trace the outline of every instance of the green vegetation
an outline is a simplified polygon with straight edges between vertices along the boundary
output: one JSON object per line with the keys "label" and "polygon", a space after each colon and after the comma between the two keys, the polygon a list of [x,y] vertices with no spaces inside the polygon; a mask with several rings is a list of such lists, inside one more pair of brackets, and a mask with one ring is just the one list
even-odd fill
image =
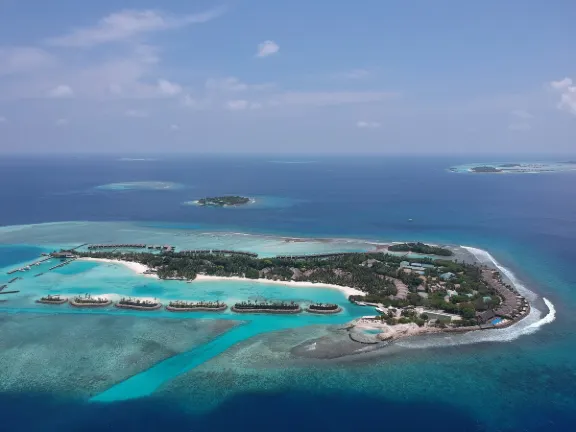
{"label": "green vegetation", "polygon": [[206,309],[220,309],[226,307],[225,303],[218,301],[205,301],[193,302],[183,301],[177,300],[179,301],[171,301],[168,306],[171,308],[180,309],[193,309],[197,308]]}
{"label": "green vegetation", "polygon": [[226,206],[233,206],[242,205],[246,204],[250,202],[250,198],[246,197],[238,196],[221,196],[217,197],[209,197],[203,198],[198,200],[198,205],[205,206],[217,206],[221,207]]}
{"label": "green vegetation", "polygon": [[451,256],[454,254],[451,250],[435,246],[428,245],[420,242],[415,243],[408,243],[396,244],[389,247],[388,248],[389,251],[411,252],[415,253],[435,255],[446,256]]}
{"label": "green vegetation", "polygon": [[118,305],[125,306],[137,307],[150,308],[154,308],[158,306],[159,304],[158,302],[150,300],[134,299],[130,297],[126,298],[124,296],[118,303]]}
{"label": "green vegetation", "polygon": [[243,301],[235,304],[233,309],[238,311],[247,310],[278,311],[298,311],[300,308],[299,304],[292,302],[253,302],[249,301],[247,302]]}
{"label": "green vegetation", "polygon": [[[227,277],[235,276],[256,279],[314,282],[353,287],[363,291],[366,295],[350,296],[348,300],[374,303],[398,309],[418,306],[460,315],[463,319],[454,325],[473,322],[477,312],[498,308],[502,300],[501,296],[492,285],[483,279],[482,267],[446,258],[411,258],[408,264],[405,257],[381,252],[328,254],[315,256],[281,257],[260,258],[246,254],[237,254],[231,251],[212,254],[205,251],[185,252],[165,251],[159,254],[147,252],[91,251],[77,253],[82,256],[130,261],[144,264],[162,279],[194,280],[197,274]],[[447,253],[452,251],[419,243],[406,243],[395,247],[430,253]],[[252,307],[265,309],[273,308],[273,303],[248,303],[238,303],[236,309]],[[426,319],[421,316],[402,315],[403,323],[407,319],[420,325]],[[382,318],[391,322],[399,322],[400,317],[387,315]],[[174,302],[175,306],[185,308],[194,304],[187,302]],[[440,277],[446,273],[453,274],[449,279]],[[319,309],[322,305],[310,305]]]}
{"label": "green vegetation", "polygon": [[500,173],[504,171],[502,170],[494,167],[488,166],[477,166],[479,167],[474,167],[470,169],[472,172],[477,173]]}
{"label": "green vegetation", "polygon": [[93,297],[89,294],[85,294],[84,296],[77,296],[73,298],[73,302],[79,304],[97,304],[95,305],[105,304],[110,302],[107,298],[101,297]]}
{"label": "green vegetation", "polygon": [[330,304],[317,303],[313,304],[310,304],[309,307],[310,310],[325,311],[335,311],[339,309],[339,306],[336,304]]}

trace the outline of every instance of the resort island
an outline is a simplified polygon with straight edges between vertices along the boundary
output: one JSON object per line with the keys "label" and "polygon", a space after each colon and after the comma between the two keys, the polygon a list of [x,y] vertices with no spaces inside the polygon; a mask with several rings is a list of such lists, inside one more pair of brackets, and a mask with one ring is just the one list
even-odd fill
{"label": "resort island", "polygon": [[[365,306],[377,313],[366,316],[354,323],[355,327],[380,329],[382,340],[429,332],[482,330],[508,326],[525,317],[531,311],[527,300],[510,285],[505,282],[499,272],[480,263],[456,260],[452,249],[421,243],[402,243],[388,246],[388,250],[267,257],[261,258],[255,253],[227,250],[177,250],[173,247],[153,251],[115,250],[94,249],[88,246],[86,251],[74,251],[75,258],[123,262],[129,265],[137,265],[151,277],[168,280],[190,281],[230,278],[293,284],[319,283],[349,293],[348,300],[356,305]],[[318,304],[302,305],[284,302],[248,302],[235,303],[230,311],[238,313],[299,313],[304,309],[311,313],[339,313],[342,307],[335,304]],[[218,310],[226,305],[219,302],[189,302],[173,300],[166,309],[173,311]],[[161,307],[160,302],[123,299],[115,306],[150,310]]]}
{"label": "resort island", "polygon": [[572,171],[576,170],[576,167],[573,161],[567,161],[563,162],[518,162],[496,163],[470,164],[461,165],[449,168],[449,171],[459,173],[499,174],[506,173],[526,173],[530,174],[541,173],[548,173]]}
{"label": "resort island", "polygon": [[218,196],[216,197],[210,197],[202,198],[196,201],[196,204],[202,206],[226,207],[229,206],[238,206],[245,205],[253,201],[250,198],[242,196]]}

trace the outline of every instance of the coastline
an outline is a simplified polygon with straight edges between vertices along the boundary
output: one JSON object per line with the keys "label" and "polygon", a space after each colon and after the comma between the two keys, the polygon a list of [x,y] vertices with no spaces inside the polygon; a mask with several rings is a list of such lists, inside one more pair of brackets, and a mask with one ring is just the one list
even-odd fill
{"label": "coastline", "polygon": [[[335,289],[340,291],[347,297],[351,295],[365,295],[366,293],[355,288],[351,287],[329,284],[298,281],[279,281],[264,279],[253,279],[237,276],[214,276],[198,274],[195,279],[190,282],[230,281],[254,282],[261,283],[282,285],[303,288],[322,288]],[[120,264],[140,275],[152,278],[159,279],[156,274],[144,273],[150,270],[147,266],[136,262],[103,258],[86,257],[77,259],[80,260],[116,264]]]}

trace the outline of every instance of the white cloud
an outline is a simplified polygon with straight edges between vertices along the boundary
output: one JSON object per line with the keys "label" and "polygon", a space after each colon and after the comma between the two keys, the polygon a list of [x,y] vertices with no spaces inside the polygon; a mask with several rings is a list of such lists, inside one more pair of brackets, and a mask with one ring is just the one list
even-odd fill
{"label": "white cloud", "polygon": [[511,131],[515,131],[520,132],[528,131],[532,129],[532,127],[529,123],[523,122],[516,122],[508,125],[508,129]]}
{"label": "white cloud", "polygon": [[158,87],[157,85],[158,90],[161,95],[172,96],[179,95],[182,91],[182,87],[178,84],[169,81],[164,79],[160,79],[158,82]]}
{"label": "white cloud", "polygon": [[571,78],[566,77],[562,79],[557,81],[551,81],[550,84],[551,87],[556,90],[563,90],[568,88],[572,86],[573,82]]}
{"label": "white cloud", "polygon": [[576,115],[576,86],[571,78],[567,77],[563,79],[558,81],[552,81],[550,84],[551,88],[559,92],[560,92],[560,100],[557,106],[560,110],[563,110],[575,115]]}
{"label": "white cloud", "polygon": [[130,109],[124,112],[125,116],[135,118],[144,118],[149,116],[149,114],[145,111]]}
{"label": "white cloud", "polygon": [[535,117],[530,113],[524,110],[512,110],[510,114],[515,117],[521,119],[531,119]]}
{"label": "white cloud", "polygon": [[71,87],[67,85],[59,85],[52,89],[48,92],[48,96],[52,98],[68,98],[73,97],[74,93]]}
{"label": "white cloud", "polygon": [[278,44],[277,45],[274,41],[268,40],[266,40],[258,45],[257,53],[256,56],[259,57],[266,57],[274,54],[278,52],[280,48]]}
{"label": "white cloud", "polygon": [[48,45],[70,47],[90,47],[102,44],[130,40],[147,33],[182,27],[190,24],[203,23],[219,17],[225,12],[225,8],[218,8],[201,13],[182,16],[177,16],[154,10],[124,10],[113,13],[101,19],[96,25],[74,29],[67,34],[45,40]]}
{"label": "white cloud", "polygon": [[55,126],[58,127],[64,127],[68,125],[69,124],[69,120],[66,118],[61,118],[55,121]]}
{"label": "white cloud", "polygon": [[55,65],[56,59],[48,52],[38,48],[32,47],[0,47],[0,76],[4,76],[32,72],[36,72],[41,69]]}
{"label": "white cloud", "polygon": [[175,132],[179,131],[180,129],[179,125],[175,124],[171,124],[169,127],[170,131]]}
{"label": "white cloud", "polygon": [[252,102],[251,104],[250,102],[249,108],[254,110],[256,109],[260,109],[264,106],[261,103],[257,102]]}
{"label": "white cloud", "polygon": [[244,110],[248,108],[249,108],[250,105],[248,101],[244,100],[229,100],[231,101],[227,101],[225,105],[226,109],[234,111]]}
{"label": "white cloud", "polygon": [[0,116],[0,123],[5,123],[7,122],[7,118],[3,116]]}
{"label": "white cloud", "polygon": [[367,128],[379,128],[381,125],[382,124],[378,122],[368,121],[358,121],[355,125],[359,128],[369,129]]}

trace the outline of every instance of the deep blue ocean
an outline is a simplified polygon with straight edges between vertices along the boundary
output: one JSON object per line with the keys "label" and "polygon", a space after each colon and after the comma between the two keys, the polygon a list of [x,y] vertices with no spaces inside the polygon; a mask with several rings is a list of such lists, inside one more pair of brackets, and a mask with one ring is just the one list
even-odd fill
{"label": "deep blue ocean", "polygon": [[[117,156],[11,157],[0,158],[0,226],[37,224],[64,221],[128,221],[140,226],[213,231],[225,231],[309,237],[345,237],[378,240],[416,240],[472,246],[486,249],[533,291],[549,299],[556,306],[557,320],[533,333],[508,342],[418,350],[389,366],[384,362],[322,370],[317,367],[290,375],[289,383],[266,391],[245,391],[225,399],[208,413],[191,414],[170,399],[161,397],[111,404],[88,404],[40,393],[21,392],[0,394],[0,430],[85,430],[162,430],[181,431],[204,430],[302,430],[331,431],[369,429],[381,430],[474,431],[567,431],[576,429],[576,247],[576,173],[511,174],[501,175],[452,173],[447,168],[461,163],[530,160],[525,157],[455,157],[360,156],[340,157],[312,156],[187,156],[175,157],[153,156],[154,160],[121,160]],[[238,194],[257,198],[257,206],[233,209],[205,208],[182,204],[203,196]],[[169,190],[123,190],[99,188],[116,182],[173,182],[179,186]],[[1,247],[0,267],[37,257],[39,249],[31,247],[17,250]],[[536,160],[563,161],[569,157],[532,157]],[[210,378],[203,377],[196,385],[211,387]],[[249,379],[259,380],[256,372]]]}

